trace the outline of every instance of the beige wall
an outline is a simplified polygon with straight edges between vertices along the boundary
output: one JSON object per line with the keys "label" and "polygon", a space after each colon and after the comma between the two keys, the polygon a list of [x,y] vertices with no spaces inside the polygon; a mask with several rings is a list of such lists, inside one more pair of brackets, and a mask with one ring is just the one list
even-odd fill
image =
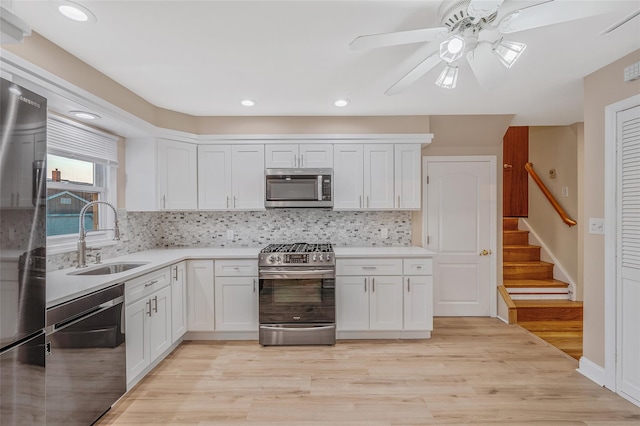
{"label": "beige wall", "polygon": [[[578,175],[577,168],[578,134],[584,124],[580,123],[571,126],[529,127],[529,161],[533,163],[535,170],[547,187],[570,217],[577,220],[578,214]],[[567,273],[572,281],[576,282],[578,266],[578,226],[569,227],[564,223],[533,180],[529,178],[529,200],[528,223],[549,249]],[[582,300],[582,288],[577,285],[576,294],[578,300]],[[568,197],[562,197],[562,187],[568,188]],[[549,172],[552,168],[556,170],[556,178],[551,178]]]}
{"label": "beige wall", "polygon": [[640,80],[624,83],[623,78],[623,71],[625,67],[640,61],[640,50],[638,50],[585,77],[584,82],[584,141],[583,158],[580,165],[582,169],[578,174],[584,178],[581,190],[583,194],[582,207],[578,221],[583,224],[578,230],[582,235],[582,267],[578,278],[584,289],[584,334],[583,353],[586,358],[598,365],[604,367],[605,338],[604,329],[604,236],[588,234],[588,218],[604,218],[604,145],[605,141],[604,124],[604,110],[606,106],[640,93]]}

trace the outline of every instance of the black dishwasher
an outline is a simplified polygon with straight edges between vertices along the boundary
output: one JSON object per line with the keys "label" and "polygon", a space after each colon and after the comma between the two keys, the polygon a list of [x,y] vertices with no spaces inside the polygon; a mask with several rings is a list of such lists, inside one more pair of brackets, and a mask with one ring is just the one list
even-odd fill
{"label": "black dishwasher", "polygon": [[46,342],[47,347],[46,368],[46,425],[85,426],[92,424],[103,414],[126,392],[126,361],[124,323],[124,284],[118,284],[56,306],[47,310]]}

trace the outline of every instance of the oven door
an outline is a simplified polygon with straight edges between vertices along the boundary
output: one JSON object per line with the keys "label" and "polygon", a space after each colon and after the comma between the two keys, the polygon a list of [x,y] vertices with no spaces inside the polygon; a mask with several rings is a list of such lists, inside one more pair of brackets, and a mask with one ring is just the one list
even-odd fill
{"label": "oven door", "polygon": [[335,323],[335,269],[292,268],[265,268],[259,270],[259,324],[307,323]]}

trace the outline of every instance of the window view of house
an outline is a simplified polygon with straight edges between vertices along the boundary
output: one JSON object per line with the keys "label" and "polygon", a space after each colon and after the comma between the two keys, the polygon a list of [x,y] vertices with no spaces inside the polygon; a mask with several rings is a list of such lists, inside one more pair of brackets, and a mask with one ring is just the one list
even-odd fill
{"label": "window view of house", "polygon": [[[99,200],[104,189],[95,184],[100,181],[103,167],[92,162],[52,155],[48,155],[47,162],[47,236],[53,236],[77,234],[79,229],[79,213],[88,202]],[[98,229],[99,219],[98,207],[95,207],[87,212],[84,225],[85,229],[90,230]]]}

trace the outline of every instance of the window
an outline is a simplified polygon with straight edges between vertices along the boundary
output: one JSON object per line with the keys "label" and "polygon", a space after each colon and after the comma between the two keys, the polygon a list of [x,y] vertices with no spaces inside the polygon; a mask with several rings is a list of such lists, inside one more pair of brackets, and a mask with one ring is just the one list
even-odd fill
{"label": "window", "polygon": [[[83,125],[62,117],[50,116],[47,125],[47,227],[48,247],[52,248],[51,252],[62,252],[75,249],[75,244],[78,238],[80,212],[89,202],[98,200],[110,202],[115,206],[116,197],[117,137]],[[102,205],[97,205],[87,210],[84,219],[84,228],[89,231],[110,228],[113,220],[111,210]],[[104,232],[100,233],[91,233],[87,238],[99,243],[102,240],[109,241],[111,237]]]}
{"label": "window", "polygon": [[[107,192],[104,184],[105,166],[87,161],[68,158],[49,154],[47,158],[47,236],[77,234],[79,229],[79,215],[81,210],[88,202],[107,199]],[[95,230],[100,228],[100,217],[98,208],[92,208],[85,214],[85,230]]]}

